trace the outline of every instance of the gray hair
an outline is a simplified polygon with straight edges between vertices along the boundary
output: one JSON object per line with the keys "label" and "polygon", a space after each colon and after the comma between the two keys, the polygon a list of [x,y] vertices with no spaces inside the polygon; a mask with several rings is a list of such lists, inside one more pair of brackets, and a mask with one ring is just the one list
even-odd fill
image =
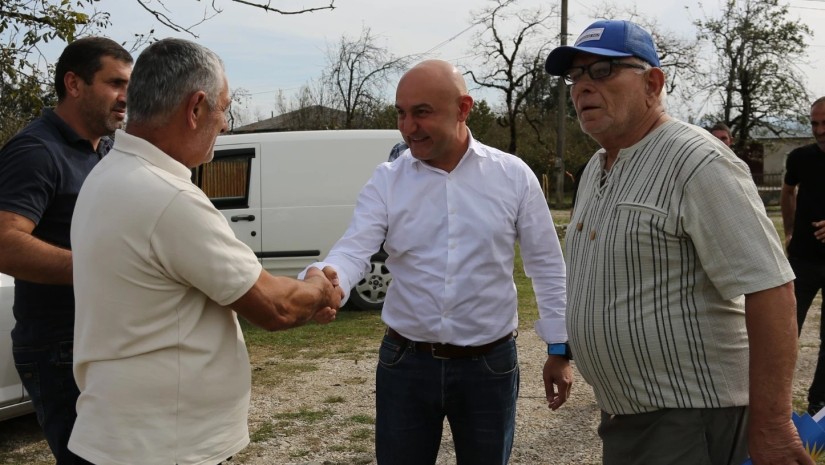
{"label": "gray hair", "polygon": [[[644,68],[641,70],[635,70],[636,73],[641,74],[654,67],[654,66],[649,63],[643,59],[633,56],[632,57],[628,57],[627,61],[641,66]],[[657,97],[663,109],[666,110],[667,108],[667,83],[665,82],[660,93]]]}
{"label": "gray hair", "polygon": [[180,103],[198,91],[204,91],[210,108],[215,108],[225,81],[225,75],[223,63],[217,55],[207,48],[183,39],[169,38],[154,42],[139,55],[132,72],[127,92],[128,112],[128,122],[158,125],[166,123]]}

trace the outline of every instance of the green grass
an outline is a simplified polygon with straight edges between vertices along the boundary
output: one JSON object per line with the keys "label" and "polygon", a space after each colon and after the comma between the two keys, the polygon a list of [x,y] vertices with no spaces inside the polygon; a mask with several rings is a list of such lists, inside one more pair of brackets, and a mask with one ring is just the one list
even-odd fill
{"label": "green grass", "polygon": [[298,374],[317,370],[317,366],[311,362],[303,361],[279,360],[271,356],[262,361],[259,361],[260,356],[250,354],[250,357],[253,362],[252,375],[252,382],[257,385],[277,386]]}
{"label": "green grass", "polygon": [[278,419],[288,420],[300,422],[308,424],[313,424],[329,418],[333,416],[333,411],[329,409],[314,410],[302,406],[298,411],[277,413],[273,416]]}
{"label": "green grass", "polygon": [[366,424],[371,425],[375,423],[375,419],[373,416],[365,415],[354,415],[350,416],[348,420],[352,423],[359,424]]}
{"label": "green grass", "polygon": [[241,324],[248,347],[282,359],[300,359],[337,358],[352,358],[367,351],[374,351],[385,329],[378,313],[347,310],[338,311],[336,320],[327,325],[310,324],[286,331],[269,332],[254,326],[242,319]]}
{"label": "green grass", "polygon": [[276,426],[272,422],[266,421],[260,427],[250,434],[250,441],[253,443],[262,442],[267,440],[274,436],[276,431]]}

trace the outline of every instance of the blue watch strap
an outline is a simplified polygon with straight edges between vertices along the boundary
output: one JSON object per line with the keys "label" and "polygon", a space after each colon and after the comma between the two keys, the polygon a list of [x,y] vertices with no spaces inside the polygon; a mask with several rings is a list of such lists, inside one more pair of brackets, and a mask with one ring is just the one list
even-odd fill
{"label": "blue watch strap", "polygon": [[568,343],[555,343],[553,344],[548,344],[547,353],[550,355],[556,355],[564,357],[568,359],[568,360],[572,359],[570,348]]}

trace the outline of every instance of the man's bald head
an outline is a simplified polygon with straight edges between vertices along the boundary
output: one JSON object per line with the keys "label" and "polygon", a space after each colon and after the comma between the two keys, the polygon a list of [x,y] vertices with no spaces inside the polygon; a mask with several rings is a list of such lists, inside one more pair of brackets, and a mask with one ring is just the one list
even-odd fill
{"label": "man's bald head", "polygon": [[416,65],[405,73],[402,77],[398,87],[400,87],[405,80],[414,80],[416,83],[421,82],[429,82],[437,85],[457,96],[468,95],[466,83],[464,78],[457,68],[450,63],[442,60],[437,60],[436,59],[423,61]]}
{"label": "man's bald head", "polygon": [[467,86],[461,73],[450,63],[440,60],[427,60],[418,64],[405,73],[399,82],[396,93],[396,108],[398,112],[398,128],[411,150],[413,157],[449,172],[456,166],[466,150],[469,143],[469,133],[466,126],[466,120],[474,103],[467,91]]}

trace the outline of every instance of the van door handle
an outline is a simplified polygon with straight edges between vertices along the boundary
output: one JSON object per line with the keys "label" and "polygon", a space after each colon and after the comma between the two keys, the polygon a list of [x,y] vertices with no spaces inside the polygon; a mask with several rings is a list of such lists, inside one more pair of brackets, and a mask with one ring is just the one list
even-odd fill
{"label": "van door handle", "polygon": [[255,220],[255,216],[250,214],[248,215],[234,215],[230,218],[232,222],[245,221],[253,221]]}

